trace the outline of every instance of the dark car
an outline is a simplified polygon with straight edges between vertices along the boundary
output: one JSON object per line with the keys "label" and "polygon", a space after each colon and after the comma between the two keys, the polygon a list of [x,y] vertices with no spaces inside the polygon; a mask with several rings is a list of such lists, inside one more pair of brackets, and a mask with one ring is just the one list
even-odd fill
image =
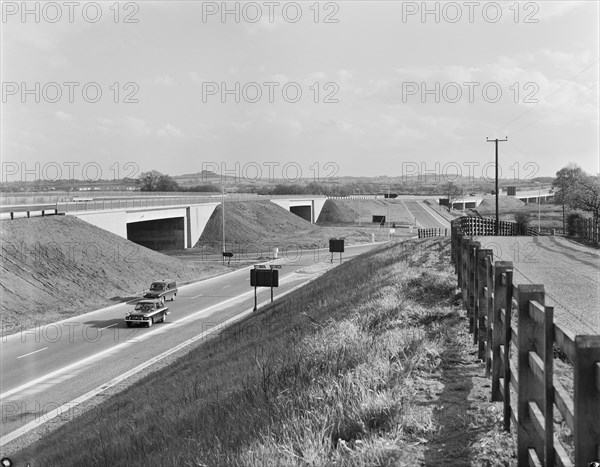
{"label": "dark car", "polygon": [[152,300],[140,300],[136,305],[134,311],[127,313],[125,317],[125,321],[128,328],[136,324],[144,324],[148,327],[150,327],[157,322],[164,322],[169,312],[169,308],[164,306],[163,302],[158,299]]}
{"label": "dark car", "polygon": [[165,280],[161,281],[157,281],[152,283],[149,290],[144,293],[143,297],[149,299],[159,299],[164,303],[166,299],[171,299],[173,301],[178,291],[177,286],[175,281],[169,280]]}

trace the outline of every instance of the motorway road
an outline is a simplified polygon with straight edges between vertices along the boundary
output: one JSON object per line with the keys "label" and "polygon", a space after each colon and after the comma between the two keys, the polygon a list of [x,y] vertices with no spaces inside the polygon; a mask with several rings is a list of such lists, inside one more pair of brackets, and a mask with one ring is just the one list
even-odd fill
{"label": "motorway road", "polygon": [[410,212],[415,217],[418,228],[450,228],[450,223],[430,208],[426,206],[423,202],[414,200],[405,200],[407,201],[402,201]]}
{"label": "motorway road", "polygon": [[[249,286],[249,267],[182,287],[175,300],[166,302],[171,312],[166,323],[158,323],[150,328],[126,328],[124,321],[125,312],[132,308],[132,304],[121,304],[68,319],[64,321],[2,338],[0,346],[0,397],[2,408],[2,417],[0,446],[10,442],[37,420],[45,420],[51,411],[105,385],[109,381],[166,351],[222,323],[228,319],[252,309],[254,302],[254,289]],[[279,287],[273,290],[275,297],[316,277],[330,267],[330,254],[325,250],[306,251],[296,262],[283,259],[273,262],[281,265]],[[344,261],[374,248],[377,244],[347,246],[343,257]],[[258,303],[270,300],[270,288],[259,288]],[[333,265],[340,259],[337,253]]]}
{"label": "motorway road", "polygon": [[600,334],[600,255],[598,251],[561,237],[554,236],[524,237],[496,237],[482,236],[475,239],[481,243],[481,248],[492,248],[494,261],[513,261],[513,284],[543,284],[545,292],[545,306],[554,306],[554,321],[564,326],[576,334]]}

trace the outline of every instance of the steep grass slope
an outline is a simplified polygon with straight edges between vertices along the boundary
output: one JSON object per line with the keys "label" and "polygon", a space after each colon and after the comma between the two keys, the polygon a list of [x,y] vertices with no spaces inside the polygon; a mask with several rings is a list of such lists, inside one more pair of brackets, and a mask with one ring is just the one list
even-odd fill
{"label": "steep grass slope", "polygon": [[28,463],[33,467],[50,465],[179,466],[293,466],[437,465],[452,466],[514,465],[514,444],[497,419],[502,404],[489,402],[489,384],[483,364],[476,360],[466,318],[455,297],[455,276],[449,261],[448,239],[391,244],[340,265],[318,280],[237,323],[162,370],[155,373],[13,456],[18,465]]}
{"label": "steep grass slope", "polygon": [[0,314],[2,321],[2,333],[7,334],[39,324],[44,324],[115,303],[139,294],[148,287],[151,281],[164,278],[173,278],[180,283],[197,280],[221,273],[228,269],[219,265],[196,265],[172,258],[133,243],[125,239],[71,216],[51,216],[0,221],[0,236],[2,247],[0,272],[1,276]]}
{"label": "steep grass slope", "polygon": [[[373,215],[388,216],[388,201],[383,199],[328,199],[325,203],[317,222],[324,225],[331,224],[356,223],[360,222],[364,225],[371,225]],[[397,199],[392,199],[389,205],[389,210],[390,222],[402,224],[411,224],[414,219],[402,201]]]}
{"label": "steep grass slope", "polygon": [[[347,244],[371,242],[371,230],[366,228],[361,229],[354,227],[330,227],[313,224],[269,201],[226,202],[225,211],[225,235],[227,248],[233,251],[244,250],[261,251],[268,255],[273,247],[286,248],[322,248],[327,246],[329,238],[336,237],[345,237]],[[222,206],[217,206],[196,246],[212,246],[216,249],[220,249],[222,240]],[[376,241],[387,240],[386,233],[375,231]]]}

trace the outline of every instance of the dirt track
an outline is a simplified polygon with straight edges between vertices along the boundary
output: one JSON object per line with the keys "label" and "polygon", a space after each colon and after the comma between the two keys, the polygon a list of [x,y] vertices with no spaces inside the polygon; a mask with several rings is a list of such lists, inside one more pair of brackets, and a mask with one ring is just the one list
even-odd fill
{"label": "dirt track", "polygon": [[600,334],[600,252],[561,237],[551,236],[542,237],[475,237],[481,244],[482,248],[492,248],[494,252],[494,260],[512,261],[514,268],[513,282],[517,284],[544,284],[546,297],[546,305],[554,306],[555,322],[562,324],[576,334]]}

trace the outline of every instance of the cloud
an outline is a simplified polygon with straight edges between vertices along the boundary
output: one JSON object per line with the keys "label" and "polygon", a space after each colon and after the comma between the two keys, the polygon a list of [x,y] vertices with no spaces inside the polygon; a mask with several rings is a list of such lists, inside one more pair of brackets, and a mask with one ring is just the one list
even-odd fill
{"label": "cloud", "polygon": [[168,75],[159,75],[154,78],[154,83],[158,85],[165,86],[173,86],[174,82],[172,78]]}
{"label": "cloud", "polygon": [[68,114],[65,112],[59,110],[59,111],[54,112],[54,114],[58,120],[65,122],[68,122],[72,120],[72,116]]}
{"label": "cloud", "polygon": [[144,120],[133,116],[128,116],[123,119],[123,124],[126,128],[126,130],[133,131],[134,134],[140,136],[149,135],[151,132],[150,128],[147,126]]}
{"label": "cloud", "polygon": [[[584,1],[550,1],[546,2],[536,2],[535,5],[539,7],[539,13],[533,17],[540,17],[540,19],[546,19],[565,15],[574,10],[582,6],[587,2]],[[534,11],[530,8],[526,13],[531,13]]]}
{"label": "cloud", "polygon": [[169,124],[166,124],[165,126],[157,131],[157,135],[163,137],[182,137],[183,133],[180,129],[173,126]]}

